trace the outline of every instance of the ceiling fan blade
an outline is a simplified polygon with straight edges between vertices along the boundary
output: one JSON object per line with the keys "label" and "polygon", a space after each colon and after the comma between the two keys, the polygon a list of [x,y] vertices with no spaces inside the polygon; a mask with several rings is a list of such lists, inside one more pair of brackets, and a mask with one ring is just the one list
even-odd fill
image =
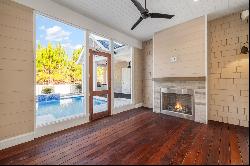
{"label": "ceiling fan blade", "polygon": [[140,13],[144,13],[146,11],[142,6],[137,0],[131,0],[133,3],[137,8],[140,12]]}
{"label": "ceiling fan blade", "polygon": [[132,31],[143,19],[141,16],[133,26],[131,29]]}
{"label": "ceiling fan blade", "polygon": [[163,18],[170,19],[176,15],[163,14],[159,13],[149,13],[150,17],[153,18]]}

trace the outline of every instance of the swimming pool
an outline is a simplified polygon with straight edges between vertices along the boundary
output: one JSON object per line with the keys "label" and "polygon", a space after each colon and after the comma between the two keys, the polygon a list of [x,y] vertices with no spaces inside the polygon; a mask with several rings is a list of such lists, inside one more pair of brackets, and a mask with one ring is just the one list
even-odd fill
{"label": "swimming pool", "polygon": [[[37,127],[38,127],[50,124],[56,122],[73,118],[84,116],[86,113],[84,105],[84,96],[73,96],[69,97],[66,97],[62,98],[61,96],[60,100],[55,100],[43,102],[36,102],[36,121]],[[94,106],[99,109],[96,110],[102,111],[103,109],[100,108],[105,108],[106,104],[105,98],[94,98]]]}

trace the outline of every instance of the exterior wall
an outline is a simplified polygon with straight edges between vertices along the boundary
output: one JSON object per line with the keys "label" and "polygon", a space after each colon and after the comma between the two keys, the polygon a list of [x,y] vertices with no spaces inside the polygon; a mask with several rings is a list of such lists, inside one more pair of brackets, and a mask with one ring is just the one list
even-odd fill
{"label": "exterior wall", "polygon": [[143,87],[143,63],[144,65],[143,58],[143,50],[141,49],[133,48],[134,56],[134,65],[133,63],[134,71],[133,75],[134,83],[134,91],[132,92],[134,97],[134,104],[139,104],[143,102],[143,95],[142,91]]}
{"label": "exterior wall", "polygon": [[209,78],[208,76],[209,108],[209,119],[212,120],[228,123],[243,126],[249,126],[249,59],[249,55],[240,54],[241,48],[244,44],[248,46],[249,42],[249,25],[248,21],[242,22],[240,18],[240,13],[235,13],[222,18],[217,19],[209,22],[209,31],[208,38],[209,36],[208,58],[209,62],[208,69]]}
{"label": "exterior wall", "polygon": [[114,92],[118,93],[122,93],[122,68],[126,68],[128,66],[128,62],[115,62],[114,65]]}
{"label": "exterior wall", "polygon": [[153,74],[153,41],[152,39],[144,42],[143,43],[143,56],[144,60],[143,75],[143,105],[144,107],[153,108],[153,80],[152,82]]}
{"label": "exterior wall", "polygon": [[[153,78],[176,77],[195,77],[206,76],[205,69],[205,27],[205,18],[204,16],[172,27],[159,32],[154,35],[154,41],[153,39],[154,47],[154,73]],[[169,60],[173,56],[177,56],[177,62],[173,63]]]}
{"label": "exterior wall", "polygon": [[34,71],[33,28],[33,10],[8,0],[1,0],[0,3],[0,78],[1,82],[0,91],[0,140],[2,140],[24,134],[29,133],[34,131]]}

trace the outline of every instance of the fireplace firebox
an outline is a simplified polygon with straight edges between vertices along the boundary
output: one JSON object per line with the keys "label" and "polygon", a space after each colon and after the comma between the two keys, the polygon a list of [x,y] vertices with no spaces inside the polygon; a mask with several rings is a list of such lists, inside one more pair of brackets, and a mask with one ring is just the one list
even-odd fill
{"label": "fireplace firebox", "polygon": [[161,112],[163,112],[169,115],[187,119],[194,120],[194,90],[190,89],[172,88],[161,88]]}

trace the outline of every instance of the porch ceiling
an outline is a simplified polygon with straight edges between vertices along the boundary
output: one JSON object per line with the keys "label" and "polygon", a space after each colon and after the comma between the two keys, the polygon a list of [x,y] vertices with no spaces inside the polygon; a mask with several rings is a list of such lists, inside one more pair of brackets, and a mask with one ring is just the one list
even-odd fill
{"label": "porch ceiling", "polygon": [[[196,2],[193,0],[147,0],[147,7],[150,12],[159,12],[173,14],[177,15],[173,19],[169,20],[161,19],[150,19],[145,20],[133,31],[130,30],[131,27],[136,21],[139,17],[139,13],[135,7],[130,0],[64,0],[53,0],[53,1],[84,15],[96,20],[117,30],[123,32],[140,40],[146,40],[152,38],[153,34],[158,31],[192,19],[208,13],[208,18],[211,20],[231,13],[237,11],[242,10],[248,8],[249,4],[249,0],[200,0]],[[144,0],[138,0],[143,4],[144,4]]]}

